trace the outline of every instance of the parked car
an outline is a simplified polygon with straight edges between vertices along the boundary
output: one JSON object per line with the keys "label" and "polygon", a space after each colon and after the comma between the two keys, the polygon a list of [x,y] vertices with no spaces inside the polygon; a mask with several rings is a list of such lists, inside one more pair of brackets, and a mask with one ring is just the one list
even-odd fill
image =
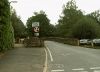
{"label": "parked car", "polygon": [[100,44],[100,39],[93,39],[93,43],[96,44]]}
{"label": "parked car", "polygon": [[80,44],[91,44],[92,40],[88,39],[80,39]]}

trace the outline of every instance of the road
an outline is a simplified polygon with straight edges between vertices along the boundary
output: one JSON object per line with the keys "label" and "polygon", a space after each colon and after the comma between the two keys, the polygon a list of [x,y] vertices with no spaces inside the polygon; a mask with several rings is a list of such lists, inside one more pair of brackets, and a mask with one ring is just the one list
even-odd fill
{"label": "road", "polygon": [[100,50],[98,49],[93,49],[81,47],[68,45],[67,44],[63,44],[51,41],[45,41],[45,45],[47,49],[47,58],[48,62],[47,60],[48,67],[47,72],[100,72]]}

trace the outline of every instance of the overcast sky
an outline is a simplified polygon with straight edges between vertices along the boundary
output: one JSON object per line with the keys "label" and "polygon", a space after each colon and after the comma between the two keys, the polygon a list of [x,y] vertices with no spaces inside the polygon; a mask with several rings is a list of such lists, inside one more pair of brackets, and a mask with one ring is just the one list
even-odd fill
{"label": "overcast sky", "polygon": [[[61,15],[63,5],[67,3],[69,0],[15,0],[19,2],[15,3],[11,3],[11,4],[16,11],[18,16],[19,15],[21,18],[21,19],[24,23],[25,24],[28,18],[32,16],[34,12],[39,12],[41,10],[45,11],[45,12],[50,20],[51,24],[53,24],[57,23],[58,19],[59,19],[59,15]],[[87,13],[94,12],[92,11],[99,10],[100,8],[100,1],[98,0],[76,0],[76,4],[80,10],[81,9],[83,11],[85,11]],[[13,0],[8,0],[11,1],[15,1]]]}

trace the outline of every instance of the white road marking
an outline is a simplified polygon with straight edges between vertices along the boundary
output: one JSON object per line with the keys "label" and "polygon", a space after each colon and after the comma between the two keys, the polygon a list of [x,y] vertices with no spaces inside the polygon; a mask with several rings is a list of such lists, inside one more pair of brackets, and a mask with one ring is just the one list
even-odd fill
{"label": "white road marking", "polygon": [[51,62],[53,62],[53,58],[51,53],[48,47],[46,46],[44,47],[46,47],[48,51],[50,56]]}
{"label": "white road marking", "polygon": [[92,69],[100,69],[100,67],[91,67],[93,68],[89,68]]}
{"label": "white road marking", "polygon": [[53,64],[53,67],[56,67],[62,69],[64,68],[64,65],[62,64]]}
{"label": "white road marking", "polygon": [[83,72],[89,72],[87,71],[80,71]]}
{"label": "white road marking", "polygon": [[100,70],[96,70],[93,72],[100,72]]}
{"label": "white road marking", "polygon": [[56,70],[51,70],[51,72],[63,72],[64,70],[63,68],[62,70],[60,69]]}
{"label": "white road marking", "polygon": [[84,68],[80,68],[76,69],[71,69],[75,71],[84,70]]}
{"label": "white road marking", "polygon": [[43,72],[47,72],[47,52],[45,48],[45,53],[46,55],[44,67]]}

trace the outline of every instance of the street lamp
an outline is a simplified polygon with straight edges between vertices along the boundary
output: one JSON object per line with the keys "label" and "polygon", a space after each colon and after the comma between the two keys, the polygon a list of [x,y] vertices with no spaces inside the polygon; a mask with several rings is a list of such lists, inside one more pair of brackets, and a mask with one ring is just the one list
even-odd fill
{"label": "street lamp", "polygon": [[[10,1],[9,3],[10,7],[10,11],[11,11],[11,6],[12,8],[11,3],[17,3],[19,1]],[[10,13],[11,13],[12,12],[10,12]]]}
{"label": "street lamp", "polygon": [[11,1],[9,2],[10,10],[10,16],[11,14],[11,3],[17,3],[17,1]]}

